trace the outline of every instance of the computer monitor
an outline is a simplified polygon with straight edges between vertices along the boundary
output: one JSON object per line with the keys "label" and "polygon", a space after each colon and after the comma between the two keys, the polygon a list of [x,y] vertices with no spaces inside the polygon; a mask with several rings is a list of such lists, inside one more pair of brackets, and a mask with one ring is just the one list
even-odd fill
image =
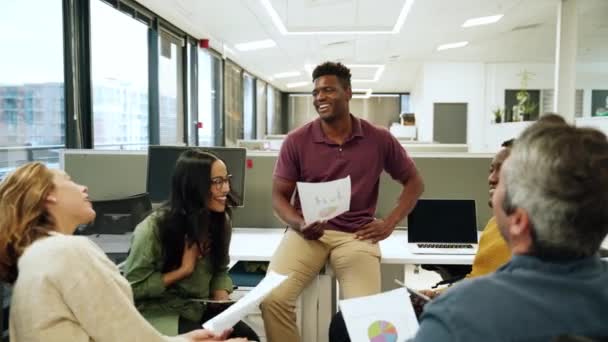
{"label": "computer monitor", "polygon": [[96,213],[94,221],[88,224],[79,226],[76,234],[81,235],[110,234],[123,234],[132,232],[139,223],[151,212],[152,208],[150,199],[148,193],[143,193],[127,197],[108,200],[104,200],[92,201],[92,206]]}
{"label": "computer monitor", "polygon": [[244,203],[245,179],[246,148],[211,147],[163,146],[157,145],[150,145],[148,151],[147,184],[147,190],[153,203],[163,202],[169,199],[171,186],[171,179],[176,162],[180,155],[185,151],[193,148],[212,153],[222,159],[226,165],[229,173],[232,175],[231,186],[231,191],[236,202],[236,206],[242,207]]}
{"label": "computer monitor", "polygon": [[408,216],[408,242],[466,243],[477,243],[477,234],[476,211],[475,201],[471,199],[419,199],[416,205],[412,211]]}

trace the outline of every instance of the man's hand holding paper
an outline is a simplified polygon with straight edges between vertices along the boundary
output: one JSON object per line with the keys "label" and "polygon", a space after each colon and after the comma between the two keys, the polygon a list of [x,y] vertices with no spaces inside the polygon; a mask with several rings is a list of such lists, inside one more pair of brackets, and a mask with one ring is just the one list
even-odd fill
{"label": "man's hand holding paper", "polygon": [[299,230],[306,239],[311,240],[317,240],[323,236],[326,222],[325,221],[321,222],[317,221],[312,223],[308,225],[303,221],[299,228]]}

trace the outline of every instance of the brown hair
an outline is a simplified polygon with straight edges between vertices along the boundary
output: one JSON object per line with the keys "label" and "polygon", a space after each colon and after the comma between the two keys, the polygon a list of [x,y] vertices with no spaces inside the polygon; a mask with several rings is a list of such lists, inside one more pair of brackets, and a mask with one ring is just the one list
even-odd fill
{"label": "brown hair", "polygon": [[548,112],[550,113],[546,113],[542,114],[536,122],[536,124],[554,124],[567,125],[567,121],[563,117],[556,113],[554,113]]}
{"label": "brown hair", "polygon": [[46,198],[54,187],[52,172],[43,164],[39,162],[32,162],[18,168],[4,179],[0,184],[0,280],[13,284],[18,276],[17,263],[19,258],[27,247],[40,237],[48,235],[48,231],[53,229],[53,224],[44,204]]}

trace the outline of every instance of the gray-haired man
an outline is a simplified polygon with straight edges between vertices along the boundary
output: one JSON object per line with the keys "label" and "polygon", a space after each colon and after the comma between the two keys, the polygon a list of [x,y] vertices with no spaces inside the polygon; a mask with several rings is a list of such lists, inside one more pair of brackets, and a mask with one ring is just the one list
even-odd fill
{"label": "gray-haired man", "polygon": [[515,143],[510,156],[501,169],[499,185],[493,196],[493,211],[500,229],[513,255],[512,260],[491,275],[460,283],[426,306],[415,341],[491,341],[548,340],[564,334],[582,335],[591,337],[608,336],[608,263],[601,261],[597,254],[600,244],[608,232],[608,142],[606,136],[597,130],[563,125],[535,124],[528,128]]}

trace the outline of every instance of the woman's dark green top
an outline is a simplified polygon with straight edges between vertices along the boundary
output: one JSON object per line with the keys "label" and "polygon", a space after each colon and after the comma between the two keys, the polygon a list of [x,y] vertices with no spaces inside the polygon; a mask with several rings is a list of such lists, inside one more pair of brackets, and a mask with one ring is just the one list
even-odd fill
{"label": "woman's dark green top", "polygon": [[224,257],[218,269],[214,270],[208,256],[199,259],[192,274],[188,277],[180,280],[168,287],[165,286],[162,280],[162,249],[157,228],[158,212],[153,212],[136,227],[133,235],[129,255],[122,268],[125,275],[132,287],[137,308],[147,320],[161,332],[168,335],[177,335],[178,329],[178,320],[180,316],[193,321],[200,321],[205,308],[204,304],[199,300],[209,298],[211,293],[216,290],[225,290],[232,293],[233,284],[228,272],[229,257],[228,253],[232,229],[228,216],[226,220]]}

